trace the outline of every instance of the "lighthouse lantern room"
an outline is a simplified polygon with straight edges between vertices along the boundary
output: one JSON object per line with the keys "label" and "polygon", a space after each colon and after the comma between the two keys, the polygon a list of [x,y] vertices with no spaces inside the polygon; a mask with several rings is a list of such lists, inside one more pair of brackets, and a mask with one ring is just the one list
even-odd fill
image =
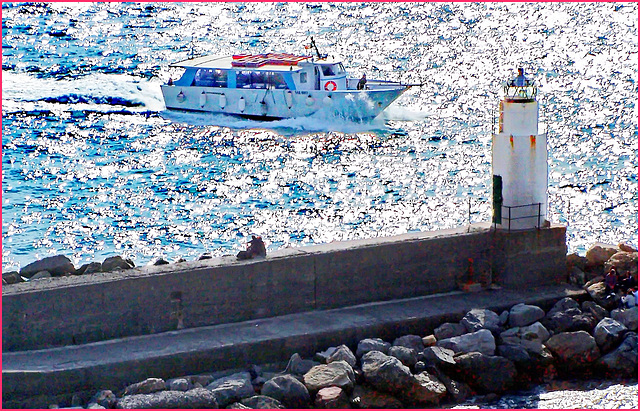
{"label": "lighthouse lantern room", "polygon": [[548,202],[547,198],[548,176],[547,151],[547,135],[538,133],[539,106],[537,99],[537,86],[524,76],[523,70],[519,68],[519,76],[503,85],[504,95],[499,105],[498,133],[492,136],[493,205],[492,223],[499,229],[517,230],[539,228],[546,223]]}

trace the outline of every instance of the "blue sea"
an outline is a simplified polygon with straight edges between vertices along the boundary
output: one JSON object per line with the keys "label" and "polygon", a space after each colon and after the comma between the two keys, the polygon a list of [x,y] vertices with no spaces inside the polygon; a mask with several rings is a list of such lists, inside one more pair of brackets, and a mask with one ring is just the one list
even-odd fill
{"label": "blue sea", "polygon": [[[159,258],[192,260],[207,252],[214,256],[238,253],[254,233],[263,237],[269,250],[354,239],[449,228],[491,220],[491,139],[503,81],[514,77],[519,66],[540,86],[540,128],[549,134],[549,220],[568,225],[568,251],[583,253],[595,242],[638,244],[638,4],[630,3],[2,3],[2,269],[7,272],[49,255],[66,254],[76,266],[115,255],[123,255],[143,266]],[[311,118],[258,122],[220,115],[173,113],[165,109],[159,86],[181,75],[168,64],[199,54],[286,52],[303,54],[312,36],[322,52],[341,57],[352,76],[425,84],[411,89],[372,122],[361,122],[335,118]]]}

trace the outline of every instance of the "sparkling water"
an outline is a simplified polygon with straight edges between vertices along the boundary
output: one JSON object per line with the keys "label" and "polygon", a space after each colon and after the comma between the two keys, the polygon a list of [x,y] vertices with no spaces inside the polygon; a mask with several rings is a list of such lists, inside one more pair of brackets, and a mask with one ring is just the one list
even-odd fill
{"label": "sparkling water", "polygon": [[[449,228],[491,220],[491,141],[502,82],[515,76],[518,66],[539,84],[541,131],[549,134],[549,221],[568,225],[568,250],[583,253],[594,242],[637,244],[637,148],[638,12],[636,3],[187,3],[4,3],[2,7],[3,36],[2,83],[2,267],[5,272],[49,255],[66,254],[77,265],[123,254],[142,266],[160,257],[194,259],[206,252],[215,256],[238,253],[252,234],[262,235],[269,250],[352,239]],[[322,52],[341,57],[352,76],[418,83],[371,123],[334,118],[311,118],[258,122],[220,115],[175,113],[165,110],[159,85],[181,74],[167,65],[196,54],[285,52],[303,54],[312,35]]]}

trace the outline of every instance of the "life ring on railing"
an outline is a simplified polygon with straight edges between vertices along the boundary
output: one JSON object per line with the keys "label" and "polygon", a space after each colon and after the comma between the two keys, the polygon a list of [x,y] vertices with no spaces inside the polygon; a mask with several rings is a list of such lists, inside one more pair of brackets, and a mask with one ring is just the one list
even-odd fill
{"label": "life ring on railing", "polygon": [[325,83],[324,88],[327,91],[335,91],[337,88],[337,86],[335,82],[333,81],[329,81]]}

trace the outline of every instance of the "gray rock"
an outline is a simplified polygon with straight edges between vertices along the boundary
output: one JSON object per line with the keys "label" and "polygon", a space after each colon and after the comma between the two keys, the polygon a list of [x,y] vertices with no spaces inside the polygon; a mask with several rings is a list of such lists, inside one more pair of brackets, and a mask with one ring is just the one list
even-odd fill
{"label": "gray rock", "polygon": [[598,322],[604,318],[608,316],[608,312],[602,307],[597,304],[593,301],[584,301],[581,306],[581,308],[584,313],[588,313],[592,315]]}
{"label": "gray rock", "polygon": [[188,378],[183,377],[181,378],[177,378],[171,379],[166,381],[167,390],[176,391],[187,391],[194,388],[192,383],[190,382]]}
{"label": "gray rock", "polygon": [[490,330],[486,329],[481,329],[478,331],[438,341],[437,346],[450,349],[456,353],[467,352],[479,352],[488,355],[494,355],[496,346],[494,337]]}
{"label": "gray rock", "polygon": [[423,377],[419,378],[411,374],[410,370],[397,359],[377,351],[372,351],[362,356],[362,369],[364,376],[366,382],[379,391],[388,393],[398,398],[405,403],[417,405],[436,401],[440,396],[439,391],[440,387],[430,378]]}
{"label": "gray rock", "polygon": [[124,395],[147,394],[159,391],[166,390],[166,384],[163,379],[155,378],[149,378],[145,380],[125,387]]}
{"label": "gray rock", "polygon": [[503,393],[513,386],[517,373],[515,365],[508,359],[498,356],[491,356],[482,354],[478,352],[473,352],[455,356],[456,367],[450,369],[449,375],[466,383],[479,392],[488,393]]}
{"label": "gray rock", "polygon": [[548,312],[541,322],[547,329],[554,333],[577,331],[581,330],[589,332],[594,328],[597,322],[594,316],[589,313],[583,313],[580,309],[578,303],[571,299],[566,298],[562,301],[568,302],[564,306],[556,304],[553,309]]}
{"label": "gray rock", "polygon": [[357,362],[356,358],[352,351],[345,345],[341,345],[336,348],[334,353],[327,359],[327,363],[329,363],[342,360],[348,363],[351,367],[355,367]]}
{"label": "gray rock", "polygon": [[415,349],[402,346],[392,346],[389,350],[389,355],[396,358],[402,362],[406,366],[410,368],[414,367],[418,360],[418,355]]}
{"label": "gray rock", "polygon": [[314,356],[314,361],[318,361],[317,362],[322,364],[326,364],[331,356],[337,349],[337,347],[330,347],[325,350],[326,351],[317,352]]}
{"label": "gray rock", "polygon": [[77,275],[81,275],[97,273],[102,272],[102,264],[98,262],[93,262],[82,265],[79,269],[77,269],[75,274]]}
{"label": "gray rock", "polygon": [[572,267],[569,273],[569,284],[577,285],[578,286],[582,286],[586,283],[587,279],[587,277],[584,271],[578,267],[573,266],[575,267]]}
{"label": "gray rock", "polygon": [[285,408],[282,403],[276,399],[272,398],[268,396],[260,395],[256,395],[242,400],[240,403],[252,409],[283,409]]}
{"label": "gray rock", "polygon": [[304,375],[304,383],[310,393],[314,394],[324,387],[335,386],[342,388],[348,392],[352,391],[355,384],[355,375],[352,367],[345,361],[340,360],[327,364],[323,364],[315,366]]}
{"label": "gray rock", "polygon": [[586,253],[587,265],[596,266],[603,266],[606,261],[616,253],[619,251],[618,247],[615,245],[606,244],[602,243],[596,243],[592,245]]}
{"label": "gray rock", "polygon": [[350,401],[355,408],[366,409],[395,409],[404,408],[402,402],[393,396],[386,393],[377,391],[366,385],[357,385],[355,388],[351,396]]}
{"label": "gray rock", "polygon": [[580,305],[573,299],[569,297],[565,297],[554,304],[547,314],[547,316],[552,315],[558,312],[562,312],[566,311],[570,309],[580,309]]}
{"label": "gray rock", "polygon": [[88,409],[92,404],[96,404],[102,407],[107,408],[114,408],[117,402],[116,395],[110,390],[101,390],[96,393],[88,402]]}
{"label": "gray rock", "polygon": [[316,365],[319,365],[319,363],[311,360],[302,359],[302,358],[298,353],[294,353],[291,357],[286,367],[284,372],[293,374],[301,376],[305,374]]}
{"label": "gray rock", "polygon": [[75,269],[69,258],[63,255],[56,255],[58,256],[47,257],[43,259],[27,265],[20,270],[20,275],[27,278],[30,278],[37,273],[41,271],[47,271],[54,277],[67,275],[68,274],[75,274]]}
{"label": "gray rock", "polygon": [[493,311],[485,309],[473,309],[467,313],[460,322],[467,329],[468,333],[473,333],[482,329],[486,329],[489,330],[497,335],[503,330],[500,324],[500,317]]}
{"label": "gray rock", "polygon": [[261,390],[262,395],[265,395],[277,399],[287,408],[297,409],[308,408],[311,400],[309,393],[305,385],[293,376],[289,375],[281,375],[266,381]]}
{"label": "gray rock", "polygon": [[594,338],[588,333],[584,331],[578,331],[574,332],[563,332],[550,337],[546,342],[546,346],[567,370],[573,368],[579,369],[591,364],[600,357],[600,351]]}
{"label": "gray rock", "polygon": [[598,282],[591,285],[586,288],[586,289],[592,299],[599,305],[603,307],[608,310],[614,309],[620,305],[620,297],[616,294],[608,292],[603,282]]}
{"label": "gray rock", "polygon": [[185,392],[179,391],[163,391],[150,394],[144,394],[128,395],[123,397],[117,401],[116,408],[123,409],[214,409],[218,408],[215,395],[209,390],[202,388],[197,388]]}
{"label": "gray rock", "polygon": [[638,252],[631,252],[619,251],[610,257],[604,265],[604,272],[608,272],[608,270],[613,266],[617,267],[618,273],[628,272],[633,276],[637,278],[638,270]]}
{"label": "gray rock", "polygon": [[239,402],[236,402],[226,407],[226,409],[244,409],[242,410],[249,409],[253,409]]}
{"label": "gray rock", "polygon": [[505,331],[500,334],[500,340],[505,344],[517,345],[522,347],[531,352],[539,353],[542,352],[543,346],[542,344],[550,337],[550,333],[548,331],[539,321],[526,327],[516,327]]}
{"label": "gray rock", "polygon": [[572,254],[567,255],[566,261],[568,270],[569,270],[574,267],[576,267],[583,271],[584,271],[587,263],[587,261],[586,257],[581,256],[576,253],[572,253]]}
{"label": "gray rock", "polygon": [[622,343],[614,350],[600,358],[597,362],[598,366],[604,370],[604,375],[608,377],[613,377],[617,378],[624,377],[637,377],[638,373],[638,338],[637,334],[629,332],[626,335]]}
{"label": "gray rock", "polygon": [[448,322],[441,325],[434,330],[434,334],[437,340],[440,340],[458,336],[468,333],[467,329],[463,324],[457,323],[448,323]]}
{"label": "gray rock", "polygon": [[509,327],[521,327],[530,325],[540,320],[545,317],[545,312],[539,307],[532,305],[521,304],[517,304],[510,309],[509,314]]}
{"label": "gray rock", "polygon": [[51,278],[52,276],[48,271],[44,271],[44,270],[33,275],[30,279],[30,281],[42,280],[43,279]]}
{"label": "gray rock", "polygon": [[255,395],[255,391],[251,382],[251,377],[249,372],[241,372],[217,379],[205,387],[207,389],[214,393],[217,402],[220,407],[225,407],[235,402],[238,402],[245,398]]}
{"label": "gray rock", "polygon": [[168,261],[163,258],[159,258],[152,264],[155,266],[164,265],[166,265],[171,264]]}
{"label": "gray rock", "polygon": [[611,312],[611,318],[619,322],[625,326],[630,330],[637,332],[638,328],[638,306],[628,309],[616,309]]}
{"label": "gray rock", "polygon": [[2,274],[3,282],[3,284],[14,284],[19,283],[23,281],[21,276],[20,275],[17,271],[10,271],[12,272],[7,272]]}
{"label": "gray rock", "polygon": [[506,310],[502,312],[499,317],[500,325],[503,327],[507,326],[507,325],[509,318],[509,311]]}
{"label": "gray rock", "polygon": [[102,272],[108,272],[120,269],[122,270],[129,269],[133,268],[135,266],[129,261],[131,260],[126,260],[120,256],[116,256],[112,257],[109,257],[104,260],[102,264]]}
{"label": "gray rock", "polygon": [[415,398],[411,403],[416,404],[425,404],[423,403],[439,404],[446,395],[447,393],[447,387],[437,378],[426,371],[415,374],[415,378],[419,383],[422,388],[419,393],[419,397]]}
{"label": "gray rock", "polygon": [[322,409],[339,409],[350,408],[350,403],[349,398],[343,389],[338,387],[333,386],[323,388],[317,392],[314,403],[316,407]]}
{"label": "gray rock", "polygon": [[626,326],[611,318],[605,318],[596,325],[593,331],[593,335],[597,344],[600,349],[601,353],[607,353],[619,345],[628,330]]}
{"label": "gray rock", "polygon": [[513,362],[517,369],[519,365],[525,364],[531,361],[531,356],[525,348],[520,345],[516,344],[508,344],[504,344],[498,345],[496,350],[498,355],[502,357],[506,358]]}
{"label": "gray rock", "polygon": [[378,351],[387,354],[391,344],[386,342],[379,338],[367,338],[359,342],[356,352],[356,357],[361,358],[365,354],[371,351]]}
{"label": "gray rock", "polygon": [[453,399],[456,403],[460,403],[473,395],[473,392],[469,385],[463,382],[454,380],[452,379],[435,367],[434,366],[435,377],[444,384],[448,393]]}
{"label": "gray rock", "polygon": [[415,335],[406,335],[395,339],[392,346],[400,346],[409,348],[413,349],[417,352],[422,352],[425,347],[421,336]]}
{"label": "gray rock", "polygon": [[423,351],[422,356],[427,363],[440,367],[444,364],[455,365],[455,362],[453,358],[455,353],[453,350],[443,347],[435,346],[433,347],[428,347]]}

